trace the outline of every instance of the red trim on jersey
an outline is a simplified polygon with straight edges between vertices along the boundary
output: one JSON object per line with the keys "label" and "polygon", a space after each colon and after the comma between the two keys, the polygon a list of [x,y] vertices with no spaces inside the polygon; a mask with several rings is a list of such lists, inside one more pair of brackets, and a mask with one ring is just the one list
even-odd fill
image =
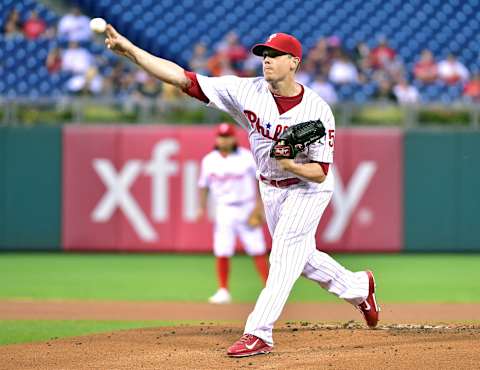
{"label": "red trim on jersey", "polygon": [[327,173],[328,174],[329,167],[329,163],[325,163],[321,162],[322,163],[319,163],[322,168],[323,171],[326,177]]}
{"label": "red trim on jersey", "polygon": [[182,89],[186,94],[199,100],[205,103],[209,103],[209,98],[205,95],[200,86],[197,79],[196,73],[190,71],[184,70],[185,75],[190,81],[189,87],[185,89]]}
{"label": "red trim on jersey", "polygon": [[325,175],[325,177],[328,173],[330,163],[320,162],[313,161],[311,162],[316,163],[320,165]]}
{"label": "red trim on jersey", "polygon": [[298,95],[291,97],[280,96],[278,95],[272,94],[278,109],[280,115],[286,112],[294,107],[299,104],[302,100],[304,93],[304,89],[303,85],[299,85],[301,86],[301,91]]}

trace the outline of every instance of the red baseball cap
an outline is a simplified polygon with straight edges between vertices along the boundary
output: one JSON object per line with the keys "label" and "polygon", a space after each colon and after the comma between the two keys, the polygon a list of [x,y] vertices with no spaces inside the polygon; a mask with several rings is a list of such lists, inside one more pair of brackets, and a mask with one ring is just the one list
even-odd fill
{"label": "red baseball cap", "polygon": [[217,136],[235,136],[235,128],[232,124],[226,123],[222,123],[220,124],[219,124],[216,131],[217,131]]}
{"label": "red baseball cap", "polygon": [[258,56],[263,56],[263,52],[265,48],[270,48],[298,57],[301,62],[302,56],[302,46],[300,42],[294,36],[284,33],[275,33],[270,35],[265,43],[259,44],[254,45],[252,49],[252,53]]}

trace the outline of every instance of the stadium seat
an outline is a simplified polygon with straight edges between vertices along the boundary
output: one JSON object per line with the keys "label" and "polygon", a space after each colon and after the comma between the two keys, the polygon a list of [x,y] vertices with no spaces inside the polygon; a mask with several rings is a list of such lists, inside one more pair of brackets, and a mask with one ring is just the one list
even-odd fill
{"label": "stadium seat", "polygon": [[[334,0],[328,2],[292,0],[288,2],[255,0],[248,2],[237,0],[227,0],[220,2],[209,0],[198,2],[191,0],[180,1],[170,0],[75,0],[85,13],[92,17],[104,17],[140,46],[156,54],[173,59],[183,66],[187,66],[194,45],[199,41],[206,42],[211,50],[230,30],[236,30],[247,49],[270,34],[277,31],[293,33],[303,41],[305,53],[314,46],[320,37],[339,36],[347,52],[351,52],[358,42],[364,41],[371,47],[377,46],[379,35],[386,36],[410,70],[422,49],[430,48],[438,60],[453,50],[471,71],[480,69],[479,51],[480,41],[477,36],[480,32],[480,3],[472,1],[457,1],[427,0],[420,2],[388,1],[374,0],[366,2],[359,0],[344,1]],[[56,45],[66,47],[64,42],[43,40],[27,41],[23,39],[7,40],[0,35],[0,58],[3,62],[4,73],[0,93],[22,95],[24,91],[61,91],[65,79],[44,74],[45,59],[50,49]],[[57,25],[60,15],[36,0],[0,0],[0,19],[4,20],[11,9],[16,8],[24,20],[32,9],[36,9],[48,25]],[[453,100],[461,96],[461,89],[440,87],[434,84],[418,88],[426,101]],[[372,84],[352,89],[340,87],[339,98],[363,101],[372,94]],[[107,61],[107,66],[100,66],[107,72],[117,58],[93,40],[84,46]],[[22,63],[24,68],[17,69],[31,75],[22,84],[20,74],[12,71]]]}

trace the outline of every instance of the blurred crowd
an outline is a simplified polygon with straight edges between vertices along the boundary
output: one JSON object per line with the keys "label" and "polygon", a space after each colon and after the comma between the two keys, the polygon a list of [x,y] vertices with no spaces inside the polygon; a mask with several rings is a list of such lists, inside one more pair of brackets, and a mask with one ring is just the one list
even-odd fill
{"label": "blurred crowd", "polygon": [[[342,85],[356,86],[370,83],[374,90],[372,98],[376,100],[395,102],[399,104],[412,104],[422,101],[417,86],[439,84],[447,86],[458,85],[462,87],[465,99],[480,102],[480,76],[477,72],[472,75],[468,68],[459,61],[454,54],[449,54],[446,59],[437,61],[430,50],[424,50],[417,58],[412,70],[408,71],[399,55],[389,44],[386,38],[380,37],[376,46],[371,48],[365,43],[358,43],[353,50],[344,50],[341,39],[334,36],[319,39],[315,46],[307,52],[297,76],[297,81],[313,89],[328,102],[334,105],[338,100],[338,91]],[[189,67],[198,73],[214,76],[233,74],[240,76],[256,76],[262,73],[261,60],[249,53],[246,47],[240,44],[239,39],[235,33],[231,32],[212,50],[208,50],[205,44],[200,43],[196,45]]]}
{"label": "blurred crowd", "polygon": [[92,53],[89,47],[93,43],[95,36],[91,31],[89,24],[90,18],[84,15],[79,8],[75,7],[59,19],[58,24],[53,27],[48,27],[45,21],[40,19],[36,11],[31,11],[28,17],[22,21],[18,11],[14,9],[8,15],[3,25],[3,35],[5,39],[22,37],[30,40],[41,39],[51,39],[51,46],[45,61],[45,66],[50,74],[64,73],[71,77],[67,79],[65,88],[71,95],[83,95],[120,97],[127,96],[139,101],[143,98],[155,99],[160,97],[167,100],[175,99],[181,94],[174,89],[162,85],[158,80],[118,58],[107,60],[101,55]]}
{"label": "blurred crowd", "polygon": [[47,28],[47,25],[45,21],[39,18],[38,14],[35,10],[31,11],[28,17],[23,21],[21,20],[20,13],[14,8],[8,15],[3,26],[3,33],[5,38],[24,37],[31,39],[35,39],[41,37],[52,37],[54,32],[52,28]]}
{"label": "blurred crowd", "polygon": [[[371,85],[373,92],[371,99],[393,102],[400,104],[414,104],[421,101],[422,97],[417,87],[432,84],[442,84],[446,86],[460,86],[465,99],[480,103],[480,74],[471,72],[454,54],[450,54],[443,60],[437,60],[430,50],[425,50],[418,56],[412,70],[407,70],[404,63],[396,51],[389,44],[387,38],[379,38],[376,46],[371,48],[365,43],[360,43],[352,50],[346,50],[338,37],[333,36],[319,39],[312,49],[307,51],[297,76],[297,80],[315,91],[329,103],[334,104],[339,100],[338,93],[343,86]],[[113,63],[93,54],[86,45],[94,38],[89,27],[89,18],[81,13],[80,8],[72,8],[70,12],[62,16],[55,27],[49,27],[33,9],[25,20],[21,20],[18,12],[13,8],[4,23],[3,32],[5,38],[24,37],[28,39],[47,38],[59,40],[63,48],[58,47],[59,43],[54,43],[45,61],[45,66],[51,74],[65,72],[71,75],[66,84],[67,91],[72,94],[113,96],[118,97],[129,96],[139,100],[143,98],[153,99],[174,100],[183,94],[177,89],[164,85],[144,72],[119,59]],[[188,68],[200,74],[211,76],[233,75],[244,76],[257,76],[262,74],[262,59],[252,55],[234,31],[226,34],[223,40],[209,49],[207,44],[199,43],[194,46]]]}

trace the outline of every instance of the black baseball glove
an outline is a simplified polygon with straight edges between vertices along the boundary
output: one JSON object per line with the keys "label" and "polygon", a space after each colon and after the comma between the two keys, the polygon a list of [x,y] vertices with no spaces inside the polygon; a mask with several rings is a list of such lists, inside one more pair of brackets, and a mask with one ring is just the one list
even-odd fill
{"label": "black baseball glove", "polygon": [[278,159],[287,158],[291,159],[295,158],[297,154],[313,143],[318,141],[325,136],[325,128],[323,124],[319,119],[315,121],[309,121],[300,123],[289,127],[281,134],[276,142],[272,146],[270,152],[270,157]]}

